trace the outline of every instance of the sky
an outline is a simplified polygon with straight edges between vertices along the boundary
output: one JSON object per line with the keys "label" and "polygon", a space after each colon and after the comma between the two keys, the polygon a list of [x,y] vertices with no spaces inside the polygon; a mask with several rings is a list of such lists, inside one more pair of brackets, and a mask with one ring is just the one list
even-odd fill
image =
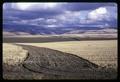
{"label": "sky", "polygon": [[76,27],[74,26],[81,27],[98,27],[102,28],[107,27],[117,27],[117,4],[115,3],[74,3],[76,2],[69,3],[65,2],[57,3],[53,2],[45,3],[25,3],[21,2],[23,3],[18,2],[20,3],[4,3],[3,6],[3,24],[6,25],[15,25],[13,24],[19,25],[23,25],[30,26],[28,25],[36,26],[40,27],[40,26],[48,28],[61,27]]}

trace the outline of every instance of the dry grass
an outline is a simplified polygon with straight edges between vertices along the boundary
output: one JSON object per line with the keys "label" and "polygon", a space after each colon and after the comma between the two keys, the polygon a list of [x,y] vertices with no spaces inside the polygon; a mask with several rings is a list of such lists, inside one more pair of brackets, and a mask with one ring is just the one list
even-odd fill
{"label": "dry grass", "polygon": [[16,65],[22,63],[22,62],[27,56],[27,52],[28,54],[27,50],[25,50],[20,46],[12,45],[14,44],[3,43],[3,63],[10,65]]}
{"label": "dry grass", "polygon": [[59,42],[43,43],[22,43],[26,45],[31,45],[41,47],[52,48],[50,49],[58,50],[64,52],[75,54],[80,57],[82,57],[89,60],[94,63],[101,66],[106,67],[111,67],[117,69],[117,40],[110,40],[96,41],[92,40],[94,41],[73,41]]}

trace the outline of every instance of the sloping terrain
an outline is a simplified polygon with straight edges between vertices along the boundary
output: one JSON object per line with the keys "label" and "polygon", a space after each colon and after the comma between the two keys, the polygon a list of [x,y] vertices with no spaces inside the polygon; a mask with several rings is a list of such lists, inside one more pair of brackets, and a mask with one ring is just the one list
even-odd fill
{"label": "sloping terrain", "polygon": [[3,42],[14,43],[36,43],[45,42],[43,43],[48,42],[59,42],[64,41],[62,42],[67,41],[78,41],[93,40],[116,40],[117,38],[117,34],[69,34],[71,35],[67,34],[62,34],[64,35],[43,35],[45,36],[39,35],[31,35],[27,36],[29,35],[25,36],[27,35],[16,36],[18,35],[14,36],[3,36]]}
{"label": "sloping terrain", "polygon": [[[62,28],[59,28],[55,29],[57,28],[53,29],[44,29],[46,28],[43,29],[37,28],[37,30],[35,26],[34,29],[30,27],[26,29],[26,28],[19,27],[21,28],[17,29],[19,28],[8,28],[8,29],[7,31],[5,27],[3,32],[4,36],[13,36],[13,34],[20,35],[51,35],[55,34],[53,35],[58,34],[116,34],[117,33],[117,29],[112,28],[98,29],[92,29],[94,28],[90,29],[87,29],[83,28],[81,29],[82,28],[77,29],[75,29],[75,26],[73,30],[65,30],[68,28],[64,28],[60,27]],[[7,33],[11,34],[9,35],[7,35],[9,34]]]}
{"label": "sloping terrain", "polygon": [[94,40],[90,40],[92,41],[70,41],[58,42],[54,42],[38,43],[18,43],[21,44],[35,46],[40,47],[51,48],[49,49],[57,50],[63,52],[74,54],[85,59],[89,60],[89,61],[94,63],[103,67],[109,66],[113,68],[117,69],[118,65],[117,64],[117,50],[118,52],[117,48],[118,44],[117,46],[117,40],[96,40],[98,41]]}
{"label": "sloping terrain", "polygon": [[[27,58],[26,58],[24,62],[17,66],[11,66],[4,64],[3,65],[3,74],[5,79],[114,79],[116,78],[116,72],[115,70],[102,68],[95,64],[87,60],[77,56],[73,54],[63,52],[55,50],[49,49],[50,48],[37,47],[31,46],[19,45],[23,47],[23,49],[28,50],[29,54]],[[17,78],[16,77],[17,75]]]}

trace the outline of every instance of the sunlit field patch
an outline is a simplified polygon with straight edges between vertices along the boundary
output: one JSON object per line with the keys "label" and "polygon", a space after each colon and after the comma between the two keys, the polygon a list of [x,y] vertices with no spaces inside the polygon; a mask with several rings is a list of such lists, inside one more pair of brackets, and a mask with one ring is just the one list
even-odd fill
{"label": "sunlit field patch", "polygon": [[3,44],[3,63],[10,65],[17,65],[21,63],[22,63],[23,60],[27,57],[28,51],[23,49],[21,46],[17,46],[12,44],[4,43]]}

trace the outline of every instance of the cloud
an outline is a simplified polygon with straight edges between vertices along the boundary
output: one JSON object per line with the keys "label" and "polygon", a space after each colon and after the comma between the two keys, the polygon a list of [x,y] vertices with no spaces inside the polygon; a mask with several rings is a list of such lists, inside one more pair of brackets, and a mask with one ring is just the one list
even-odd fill
{"label": "cloud", "polygon": [[[25,20],[28,19],[33,19],[41,17],[48,18],[52,17],[53,16],[59,15],[59,14],[63,13],[64,10],[60,8],[62,7],[58,7],[58,4],[55,8],[53,5],[55,4],[55,5],[58,3],[50,3],[48,7],[48,3],[30,3],[31,6],[28,5],[28,3],[24,3],[26,4],[22,3],[4,3],[3,6],[3,15],[6,16],[11,16],[18,17]],[[18,6],[17,4],[18,4],[20,5]],[[32,4],[34,5],[31,5]]]}
{"label": "cloud", "polygon": [[60,9],[65,10],[63,9],[71,11],[87,10],[95,9],[99,7],[106,6],[115,6],[118,4],[114,3],[106,3],[108,4],[104,3],[86,3],[74,2],[70,3],[66,2],[58,2],[60,3],[55,2],[51,2],[47,3],[47,2],[42,3],[44,2],[37,3],[39,2],[35,3],[37,2],[31,3],[33,2],[29,3],[31,2],[28,3],[24,2],[17,3],[11,2],[13,3],[4,3],[3,6],[4,9],[15,9],[19,10],[32,11],[45,10],[50,9],[54,9],[52,10],[56,9]]}
{"label": "cloud", "polygon": [[86,23],[91,23],[91,24],[95,23],[98,24],[96,23],[104,25],[106,28],[106,26],[111,27],[109,26],[114,27],[118,26],[117,25],[117,8],[112,6],[102,6],[104,7],[100,7],[96,9],[91,11],[90,13],[89,11],[87,18]]}
{"label": "cloud", "polygon": [[49,19],[47,19],[46,22],[48,24],[53,24],[59,22],[55,19],[51,18]]}
{"label": "cloud", "polygon": [[6,24],[17,24],[32,25],[40,27],[40,26],[51,27],[72,27],[76,26],[87,27],[101,27],[101,28],[105,26],[106,27],[113,26],[117,26],[117,5],[114,3],[107,3],[109,4],[103,3],[56,3],[52,3],[48,5],[48,3],[44,4],[42,3],[36,3],[26,4],[28,5],[21,3],[23,4],[17,3],[6,3],[4,4],[3,5],[3,23]]}
{"label": "cloud", "polygon": [[52,25],[54,24],[50,25],[44,25],[44,27],[49,28],[47,27],[51,28],[58,27],[58,25]]}
{"label": "cloud", "polygon": [[60,8],[58,7],[62,5],[60,4],[66,4],[64,3],[58,3],[54,2],[44,3],[43,2],[39,3],[28,3],[23,2],[19,3],[14,3],[10,4],[13,6],[11,8],[25,11],[32,11],[45,10],[49,10],[47,9],[52,10],[54,10]]}
{"label": "cloud", "polygon": [[63,4],[63,8],[70,11],[74,11],[87,10],[93,10],[103,6],[117,6],[117,4],[115,3],[106,3],[108,4],[104,3],[84,3],[72,2],[74,3]]}
{"label": "cloud", "polygon": [[108,12],[106,8],[105,7],[101,7],[92,11],[88,14],[88,18],[92,20],[98,20],[109,19],[107,18],[108,16]]}
{"label": "cloud", "polygon": [[75,11],[77,12],[73,11],[75,12],[69,11],[65,11],[64,13],[56,16],[55,18],[60,22],[63,24],[75,24],[79,23],[80,17],[81,19],[80,13],[81,15],[80,11]]}
{"label": "cloud", "polygon": [[25,20],[21,19],[23,20],[13,20],[12,23],[19,24],[30,25],[39,26],[43,24],[44,24],[45,19],[43,18],[36,18],[38,19]]}
{"label": "cloud", "polygon": [[111,19],[114,20],[112,19],[117,19],[117,8],[108,6],[103,6],[105,7],[100,7],[96,9],[91,11],[90,13],[89,11],[88,17],[89,19],[96,20],[105,20],[110,21]]}

